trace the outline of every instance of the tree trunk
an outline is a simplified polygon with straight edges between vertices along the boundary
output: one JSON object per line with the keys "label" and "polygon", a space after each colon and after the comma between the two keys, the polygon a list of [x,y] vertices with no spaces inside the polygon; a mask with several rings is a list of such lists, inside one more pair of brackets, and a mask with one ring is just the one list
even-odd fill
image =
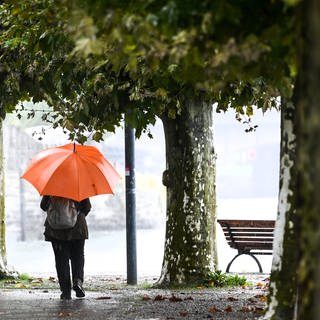
{"label": "tree trunk", "polygon": [[4,169],[3,146],[3,126],[2,128],[3,123],[1,119],[0,120],[0,279],[9,276],[9,272],[7,268],[6,249],[6,245],[5,222],[5,190],[4,186],[5,176]]}
{"label": "tree trunk", "polygon": [[264,319],[269,319],[278,320],[293,319],[294,307],[296,298],[297,278],[296,271],[299,255],[299,220],[296,213],[293,195],[297,189],[296,180],[297,171],[295,166],[296,160],[296,137],[294,127],[295,108],[292,102],[282,100],[281,110],[281,137],[280,160],[280,174],[278,210],[275,232],[274,248],[270,287],[269,305]]}
{"label": "tree trunk", "polygon": [[213,145],[212,122],[212,107],[205,104],[198,104],[191,102],[186,105],[181,114],[172,119],[165,114],[162,117],[166,141],[166,158],[167,168],[163,176],[163,182],[167,189],[167,211],[166,234],[164,257],[161,274],[158,285],[164,286],[185,285],[194,284],[202,282],[209,271],[215,270],[217,265],[216,242],[216,216],[215,171],[215,155]]}
{"label": "tree trunk", "polygon": [[[288,203],[288,210],[282,213],[279,209],[279,220],[285,220],[276,224],[285,225],[284,241],[276,241],[275,255],[271,280],[271,299],[265,319],[273,319],[314,320],[319,319],[320,309],[319,301],[320,297],[320,216],[319,212],[320,204],[320,146],[319,142],[320,136],[320,31],[320,3],[316,0],[303,1],[298,9],[300,21],[299,37],[301,44],[299,55],[298,78],[295,88],[295,95],[293,100],[295,107],[295,124],[292,137],[296,136],[296,151],[293,163],[287,162],[292,169],[291,181],[286,195],[287,199],[292,199]],[[279,244],[283,248],[282,261],[277,248]],[[280,200],[279,208],[282,205]]]}
{"label": "tree trunk", "polygon": [[320,2],[317,0],[304,0],[300,9],[302,28],[300,38],[302,42],[302,47],[298,72],[301,80],[298,84],[301,93],[297,102],[297,167],[298,171],[297,200],[297,212],[300,216],[301,220],[301,226],[300,249],[301,255],[297,269],[298,279],[298,284],[296,308],[296,315],[295,319],[305,319],[312,320],[319,319],[320,311],[320,231],[320,139],[320,31]]}

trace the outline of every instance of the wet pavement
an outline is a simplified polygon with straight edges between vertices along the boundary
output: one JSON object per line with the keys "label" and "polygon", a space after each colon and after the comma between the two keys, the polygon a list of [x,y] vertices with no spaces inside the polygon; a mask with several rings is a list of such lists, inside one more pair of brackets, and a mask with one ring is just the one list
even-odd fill
{"label": "wet pavement", "polygon": [[60,293],[55,284],[51,287],[27,288],[0,288],[0,320],[16,320],[68,319],[72,320],[79,319],[137,319],[141,320],[150,319],[166,320],[173,319],[232,319],[237,320],[258,319],[266,305],[266,292],[267,284],[262,275],[254,279],[254,283],[247,287],[221,288],[201,288],[169,290],[156,289],[147,284],[135,286],[129,286],[118,280],[116,284],[110,283],[110,279],[100,278],[94,278],[87,281],[88,288],[85,298],[76,298],[74,292],[71,300],[60,300]]}
{"label": "wet pavement", "polygon": [[104,319],[108,318],[113,319],[113,315],[111,318],[109,316],[113,314],[115,310],[119,308],[120,301],[112,298],[102,293],[96,292],[90,292],[86,298],[81,299],[75,298],[71,300],[59,300],[60,291],[56,290],[44,290],[12,289],[5,289],[0,292],[0,320],[27,319],[33,320],[40,319],[59,319],[63,318],[72,319]]}

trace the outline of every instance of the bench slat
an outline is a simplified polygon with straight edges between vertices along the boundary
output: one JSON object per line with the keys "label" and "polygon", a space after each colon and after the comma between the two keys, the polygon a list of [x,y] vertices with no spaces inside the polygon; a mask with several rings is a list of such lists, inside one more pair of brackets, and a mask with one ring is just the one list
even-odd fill
{"label": "bench slat", "polygon": [[274,228],[275,224],[275,221],[273,220],[229,220],[219,219],[218,221],[222,226],[226,226],[249,227],[257,227],[262,228],[260,227]]}
{"label": "bench slat", "polygon": [[230,241],[231,242],[228,242],[229,245],[234,248],[239,248],[244,249],[242,248],[253,249],[261,249],[259,250],[266,249],[272,249],[273,245],[273,243],[272,242],[268,243],[263,243],[245,242],[239,242],[235,243]]}
{"label": "bench slat", "polygon": [[226,236],[227,241],[234,242],[245,242],[262,243],[273,243],[273,238],[268,238],[250,237],[232,237],[228,236],[227,238]]}
{"label": "bench slat", "polygon": [[268,232],[273,233],[274,229],[275,228],[256,228],[258,227],[252,228],[242,228],[226,227],[226,226],[222,228],[224,231],[229,231],[229,230],[233,232],[264,232]]}
{"label": "bench slat", "polygon": [[[233,231],[232,235],[235,237],[253,237],[268,237],[273,238],[274,236],[274,234],[270,232],[271,233],[267,233],[251,232],[253,233],[248,232],[234,233]],[[230,235],[230,233],[226,231],[224,234],[226,237]]]}

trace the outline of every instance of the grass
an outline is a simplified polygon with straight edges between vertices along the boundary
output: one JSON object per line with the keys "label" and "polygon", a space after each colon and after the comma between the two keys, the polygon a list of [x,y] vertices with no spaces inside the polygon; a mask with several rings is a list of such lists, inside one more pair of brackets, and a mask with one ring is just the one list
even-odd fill
{"label": "grass", "polygon": [[173,285],[153,284],[150,289],[157,289],[180,290],[191,290],[198,289],[200,290],[204,288],[214,288],[231,287],[235,287],[240,286],[238,287],[250,286],[250,284],[244,276],[232,275],[223,272],[218,270],[219,271],[209,272],[203,280],[196,283],[185,284],[179,285],[180,284]]}
{"label": "grass", "polygon": [[38,288],[45,289],[55,288],[58,286],[56,280],[53,278],[44,279],[42,278],[36,278],[32,277],[26,273],[22,273],[15,277],[12,277],[0,280],[0,289],[6,289],[4,288],[13,289],[40,289]]}
{"label": "grass", "polygon": [[243,286],[248,285],[247,280],[244,276],[233,275],[229,275],[218,270],[218,271],[213,272],[209,272],[206,279],[205,280],[204,285],[208,287],[226,287]]}
{"label": "grass", "polygon": [[[227,287],[248,286],[249,284],[244,276],[232,275],[224,273],[220,271],[216,271],[214,272],[209,272],[206,278],[201,283],[186,285],[163,287],[151,282],[146,281],[138,284],[136,288],[148,290],[151,289],[186,290],[203,289],[204,287],[209,288]],[[13,278],[0,280],[0,289],[8,288],[17,289],[56,289],[59,287],[56,278],[36,278],[32,277],[26,273],[22,273]],[[124,283],[101,283],[97,284],[89,281],[86,284],[86,290],[91,291],[115,290],[128,286]]]}
{"label": "grass", "polygon": [[29,280],[32,278],[26,273],[21,273],[23,274],[19,274],[18,279],[18,280],[25,281]]}
{"label": "grass", "polygon": [[138,286],[139,289],[152,289],[154,288],[154,284],[149,282],[141,282],[143,283],[139,283]]}

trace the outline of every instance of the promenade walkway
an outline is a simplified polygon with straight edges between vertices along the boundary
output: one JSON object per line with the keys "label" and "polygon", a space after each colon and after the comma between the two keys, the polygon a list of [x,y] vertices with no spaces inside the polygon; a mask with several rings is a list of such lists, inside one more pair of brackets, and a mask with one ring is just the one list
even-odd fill
{"label": "promenade walkway", "polygon": [[243,288],[205,288],[170,290],[155,289],[151,287],[150,283],[144,282],[136,286],[126,286],[122,279],[114,279],[99,277],[93,277],[87,280],[86,297],[81,300],[73,296],[72,300],[66,301],[59,299],[60,293],[55,283],[51,288],[45,285],[20,288],[4,287],[0,289],[0,320],[13,320],[76,319],[96,320],[103,319],[159,319],[163,320],[176,319],[232,319],[237,320],[258,319],[266,306],[267,280],[267,275],[253,275],[251,279],[251,285]]}

